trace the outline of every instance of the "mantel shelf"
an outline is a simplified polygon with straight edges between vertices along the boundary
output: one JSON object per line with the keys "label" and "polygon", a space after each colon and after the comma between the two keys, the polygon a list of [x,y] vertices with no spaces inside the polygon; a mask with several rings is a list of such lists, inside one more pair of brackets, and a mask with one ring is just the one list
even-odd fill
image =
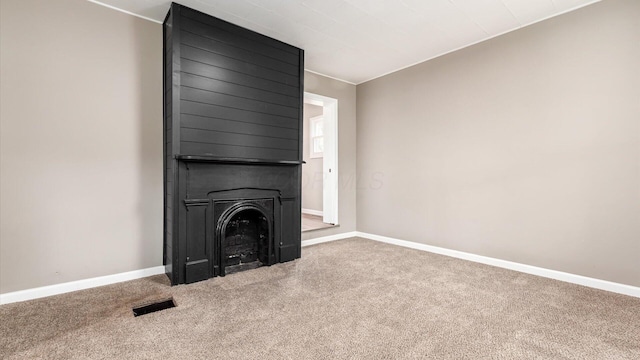
{"label": "mantel shelf", "polygon": [[204,162],[222,163],[235,164],[253,164],[276,165],[300,165],[306,163],[303,161],[279,160],[259,159],[231,158],[218,157],[214,156],[195,155],[175,155],[175,159],[183,161]]}

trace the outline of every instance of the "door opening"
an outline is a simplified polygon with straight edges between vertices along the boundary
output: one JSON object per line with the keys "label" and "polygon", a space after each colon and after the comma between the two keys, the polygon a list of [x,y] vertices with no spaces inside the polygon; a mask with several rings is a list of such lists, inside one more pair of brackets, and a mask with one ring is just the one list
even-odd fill
{"label": "door opening", "polygon": [[306,231],[329,227],[338,225],[338,100],[330,97],[304,92],[304,109],[303,160],[307,163],[303,165],[302,188],[302,207],[303,219],[302,230]]}

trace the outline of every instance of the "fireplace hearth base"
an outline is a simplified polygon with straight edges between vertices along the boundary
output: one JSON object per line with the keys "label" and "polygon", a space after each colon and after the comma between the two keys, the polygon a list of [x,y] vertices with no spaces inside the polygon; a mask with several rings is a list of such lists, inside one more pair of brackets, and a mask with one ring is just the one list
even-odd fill
{"label": "fireplace hearth base", "polygon": [[178,157],[179,188],[177,196],[183,201],[177,213],[183,240],[177,244],[178,256],[174,256],[172,270],[168,274],[173,284],[189,283],[236,272],[293,260],[300,257],[301,216],[300,211],[300,184],[294,180],[300,176],[300,164],[259,162],[243,163],[239,161],[183,157]]}

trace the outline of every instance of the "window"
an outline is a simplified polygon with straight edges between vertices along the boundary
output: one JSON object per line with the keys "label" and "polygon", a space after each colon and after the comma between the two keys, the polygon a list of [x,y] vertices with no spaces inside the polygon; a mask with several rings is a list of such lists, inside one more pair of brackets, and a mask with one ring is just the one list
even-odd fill
{"label": "window", "polygon": [[310,119],[310,158],[319,158],[323,157],[324,147],[324,139],[323,135],[324,125],[323,116],[317,116]]}

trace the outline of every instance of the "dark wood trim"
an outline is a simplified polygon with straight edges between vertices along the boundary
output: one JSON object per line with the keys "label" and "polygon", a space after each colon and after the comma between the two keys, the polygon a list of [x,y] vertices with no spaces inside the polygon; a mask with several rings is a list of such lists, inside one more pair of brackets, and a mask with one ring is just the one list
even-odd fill
{"label": "dark wood trim", "polygon": [[300,165],[306,163],[303,161],[275,160],[261,159],[233,158],[226,158],[213,156],[195,155],[175,155],[175,159],[187,162],[189,161],[194,162],[208,162],[217,163],[240,164],[254,164],[277,165]]}
{"label": "dark wood trim", "polygon": [[[163,26],[163,63],[162,67],[163,75],[163,235],[163,249],[166,249],[167,245],[167,165],[167,149],[168,151],[167,142],[167,119],[169,115],[167,113],[167,71],[167,33],[166,29],[168,20],[171,12],[168,12],[164,19]],[[163,265],[167,266],[167,251],[163,250]]]}
{"label": "dark wood trim", "polygon": [[[300,49],[300,63],[299,67],[300,75],[300,100],[299,117],[300,121],[299,138],[299,160],[303,162],[304,138],[303,126],[304,122],[303,120],[304,98],[304,50]],[[297,193],[298,198],[297,201],[297,216],[301,218],[302,186],[300,186]],[[295,258],[301,258],[301,241],[297,241],[295,244]],[[302,229],[301,222],[294,223],[296,227],[296,231],[301,234]],[[302,179],[302,166],[299,166],[297,170],[297,175],[300,180]]]}
{"label": "dark wood trim", "polygon": [[171,10],[173,14],[172,29],[172,76],[171,80],[172,92],[172,144],[172,155],[180,152],[180,127],[181,105],[181,55],[180,50],[181,40],[180,27],[181,17],[181,6],[172,2]]}
{"label": "dark wood trim", "polygon": [[[171,50],[172,50],[171,83],[172,99],[172,145],[170,151],[171,157],[180,151],[180,125],[181,103],[180,105],[181,73],[180,42],[181,42],[180,30],[181,6],[174,3],[171,6],[172,19]],[[179,237],[184,236],[180,231],[185,227],[180,225],[185,222],[181,219],[179,208],[181,208],[180,199],[179,162],[172,159],[172,203],[173,215],[171,220],[173,225],[172,242],[173,269],[172,276],[172,283],[177,283],[184,274],[181,268],[183,263],[179,258],[184,255],[184,248],[176,241]]]}
{"label": "dark wood trim", "polygon": [[210,201],[208,198],[206,199],[185,199],[184,202],[187,209],[192,206],[205,206],[209,205]]}
{"label": "dark wood trim", "polygon": [[299,110],[298,114],[299,118],[299,139],[298,158],[301,162],[303,159],[304,133],[303,128],[304,121],[303,120],[304,98],[304,50],[299,49],[300,54],[299,57],[299,82],[300,80],[299,89],[300,96],[299,101]]}

